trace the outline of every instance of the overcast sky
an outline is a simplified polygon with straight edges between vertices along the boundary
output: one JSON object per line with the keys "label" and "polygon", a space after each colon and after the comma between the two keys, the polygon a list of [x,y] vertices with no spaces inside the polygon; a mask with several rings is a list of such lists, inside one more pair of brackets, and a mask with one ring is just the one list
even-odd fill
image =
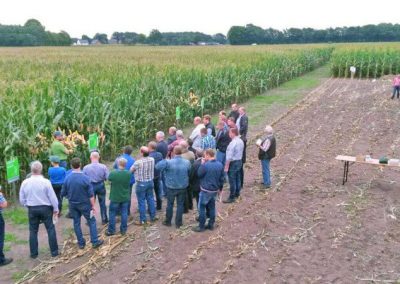
{"label": "overcast sky", "polygon": [[232,0],[80,0],[0,0],[0,24],[23,24],[27,19],[32,18],[38,19],[48,30],[55,32],[65,30],[73,37],[80,37],[83,33],[92,36],[97,32],[107,33],[109,37],[114,31],[133,31],[147,34],[155,27],[162,32],[175,31],[198,31],[210,34],[221,32],[225,34],[232,25],[244,25],[250,23],[266,28],[270,27],[281,29],[292,27],[303,27],[322,28],[357,25],[400,22],[400,0],[390,0],[371,1],[349,0],[337,0],[333,1],[319,0],[246,0],[240,1]]}

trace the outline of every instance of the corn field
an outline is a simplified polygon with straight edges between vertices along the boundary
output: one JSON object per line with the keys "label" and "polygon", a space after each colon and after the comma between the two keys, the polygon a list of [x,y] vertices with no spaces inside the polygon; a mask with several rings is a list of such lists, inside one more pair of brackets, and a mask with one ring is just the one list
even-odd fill
{"label": "corn field", "polygon": [[349,44],[339,45],[332,54],[331,63],[331,72],[334,77],[341,77],[348,78],[351,76],[349,68],[352,66],[356,67],[355,78],[378,78],[385,75],[396,74],[400,74],[400,43],[381,43],[377,44]]}
{"label": "corn field", "polygon": [[48,151],[54,129],[60,129],[68,133],[76,131],[86,137],[92,132],[103,133],[105,138],[101,146],[103,156],[110,158],[117,154],[122,146],[128,144],[137,145],[154,136],[156,130],[165,130],[175,123],[175,107],[180,106],[182,114],[180,125],[192,119],[193,115],[201,113],[200,104],[189,101],[189,90],[192,89],[197,97],[205,99],[205,112],[216,111],[234,102],[241,102],[252,96],[263,92],[326,63],[330,58],[333,48],[327,45],[302,45],[298,46],[207,47],[89,47],[45,48],[0,48],[0,112],[1,118],[0,151],[1,155],[0,172],[4,184],[5,178],[5,161],[13,157],[18,157],[21,165],[21,177],[25,176],[30,161],[38,159],[46,163],[48,156]]}

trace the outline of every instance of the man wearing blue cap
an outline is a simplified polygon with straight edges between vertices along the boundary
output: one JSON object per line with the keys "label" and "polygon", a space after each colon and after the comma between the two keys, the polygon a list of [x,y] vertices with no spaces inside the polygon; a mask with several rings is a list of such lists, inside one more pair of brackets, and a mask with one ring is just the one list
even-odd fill
{"label": "man wearing blue cap", "polygon": [[68,155],[72,153],[72,150],[68,150],[62,142],[64,138],[62,132],[60,131],[55,131],[54,134],[54,140],[52,144],[51,145],[50,151],[50,155],[57,156],[59,157],[60,161],[59,165],[64,168],[66,169],[67,167],[67,161]]}

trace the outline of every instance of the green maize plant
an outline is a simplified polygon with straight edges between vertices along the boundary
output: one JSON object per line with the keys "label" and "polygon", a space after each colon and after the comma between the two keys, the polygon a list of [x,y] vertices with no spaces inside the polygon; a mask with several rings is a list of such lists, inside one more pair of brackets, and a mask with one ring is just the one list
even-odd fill
{"label": "green maize plant", "polygon": [[[285,45],[281,46],[213,47],[114,47],[18,48],[0,48],[0,117],[0,151],[1,155],[0,172],[3,182],[5,178],[5,161],[13,157],[19,157],[23,176],[25,175],[30,161],[37,158],[47,164],[49,144],[54,130],[77,131],[87,138],[89,133],[103,133],[105,137],[100,146],[103,158],[112,158],[117,154],[123,145],[129,144],[137,146],[153,136],[156,130],[165,130],[170,126],[175,124],[175,108],[180,105],[182,116],[178,127],[191,120],[193,116],[201,113],[200,99],[205,98],[205,111],[210,113],[221,109],[233,102],[241,102],[254,95],[262,93],[323,64],[329,60],[333,49],[330,45],[302,45],[296,46]],[[200,100],[193,104],[188,97],[190,88]]]}
{"label": "green maize plant", "polygon": [[372,43],[370,44],[347,44],[339,45],[332,54],[331,63],[331,72],[334,77],[342,77],[347,78],[351,76],[349,69],[352,65],[356,67],[356,72],[355,77],[360,78],[378,78],[385,75],[396,74],[400,73],[400,43]]}

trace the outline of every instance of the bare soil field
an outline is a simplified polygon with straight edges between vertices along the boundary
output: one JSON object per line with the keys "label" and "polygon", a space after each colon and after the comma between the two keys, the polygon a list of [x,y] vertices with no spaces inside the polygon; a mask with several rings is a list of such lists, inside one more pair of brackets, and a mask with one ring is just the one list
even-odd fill
{"label": "bare soil field", "polygon": [[[375,156],[399,157],[400,127],[400,100],[389,100],[390,82],[386,80],[362,80],[328,79],[308,95],[290,111],[274,121],[266,114],[264,123],[273,123],[278,143],[278,157],[272,161],[273,187],[269,192],[263,193],[259,189],[261,174],[256,147],[249,145],[245,184],[240,201],[233,204],[218,203],[218,225],[215,230],[202,233],[193,233],[190,228],[196,225],[194,212],[185,215],[184,227],[178,230],[162,226],[161,221],[150,227],[144,228],[131,225],[126,236],[105,237],[106,245],[96,252],[89,248],[78,252],[72,241],[67,242],[63,257],[52,262],[43,263],[38,269],[39,277],[32,282],[65,283],[73,282],[92,283],[371,283],[377,282],[394,283],[400,278],[400,209],[399,170],[389,168],[382,171],[378,167],[357,164],[350,166],[349,182],[342,187],[343,164],[335,160],[337,154],[371,154]],[[260,124],[252,128],[250,145],[254,143]]]}

